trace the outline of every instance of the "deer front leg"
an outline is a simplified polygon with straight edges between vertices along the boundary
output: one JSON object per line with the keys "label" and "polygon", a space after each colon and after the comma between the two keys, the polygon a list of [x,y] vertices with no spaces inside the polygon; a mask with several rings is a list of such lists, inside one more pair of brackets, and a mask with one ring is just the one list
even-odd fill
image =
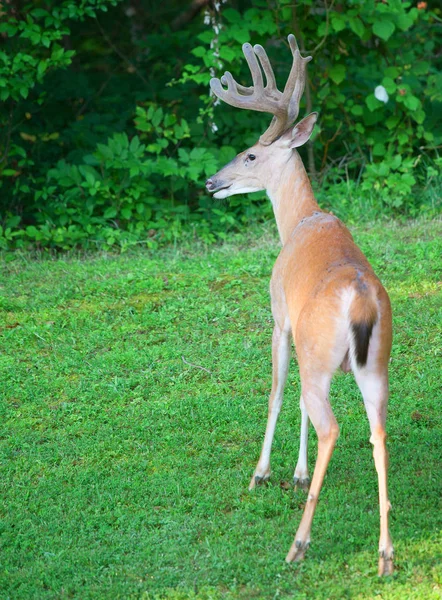
{"label": "deer front leg", "polygon": [[267,425],[261,455],[249,486],[249,490],[252,490],[256,485],[269,479],[270,475],[270,453],[277,420],[282,404],[284,387],[287,379],[290,354],[290,326],[282,328],[277,324],[275,324],[272,340],[272,388],[269,400],[268,415]]}

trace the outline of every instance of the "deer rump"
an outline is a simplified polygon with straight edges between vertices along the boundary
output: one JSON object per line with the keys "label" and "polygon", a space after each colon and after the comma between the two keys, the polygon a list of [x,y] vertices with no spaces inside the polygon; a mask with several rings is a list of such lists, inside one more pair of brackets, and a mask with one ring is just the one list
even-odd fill
{"label": "deer rump", "polygon": [[365,257],[355,244],[347,228],[334,215],[318,212],[300,223],[290,241],[283,249],[275,265],[274,273],[278,276],[273,288],[280,286],[282,275],[284,294],[284,302],[287,306],[296,348],[302,347],[314,363],[317,359],[330,373],[339,367],[345,372],[366,366],[374,327],[379,320],[380,304],[378,296],[382,293],[382,286]]}

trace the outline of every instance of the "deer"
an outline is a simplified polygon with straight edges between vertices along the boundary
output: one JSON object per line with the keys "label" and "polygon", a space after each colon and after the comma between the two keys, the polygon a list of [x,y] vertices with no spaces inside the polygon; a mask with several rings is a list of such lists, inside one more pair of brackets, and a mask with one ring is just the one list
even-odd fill
{"label": "deer", "polygon": [[[265,190],[271,202],[282,247],[273,268],[270,284],[271,307],[274,323],[272,342],[272,385],[269,399],[267,423],[261,453],[249,486],[250,491],[270,478],[270,453],[276,425],[282,404],[293,340],[300,374],[300,403],[301,417],[299,455],[294,474],[294,484],[308,491],[305,508],[293,542],[286,557],[287,562],[302,560],[310,544],[312,522],[326,471],[339,434],[339,427],[329,400],[329,391],[333,374],[339,368],[353,374],[362,396],[369,423],[374,462],[378,478],[380,527],[378,575],[393,574],[393,547],[388,524],[390,505],[387,492],[388,455],[386,445],[386,418],[389,389],[388,368],[392,343],[392,315],[389,296],[347,228],[336,216],[320,209],[313,192],[312,186],[297,149],[309,140],[319,114],[314,111],[296,123],[306,80],[306,67],[312,56],[302,57],[294,36],[290,33],[288,41],[292,56],[292,66],[283,92],[278,89],[270,61],[262,46],[245,43],[242,48],[254,83],[249,87],[238,84],[229,72],[210,81],[211,90],[221,101],[238,108],[273,114],[269,127],[253,146],[240,153],[206,182],[206,189],[218,200],[235,195]],[[311,481],[308,473],[307,448],[309,421],[313,424],[317,437],[317,457]]]}

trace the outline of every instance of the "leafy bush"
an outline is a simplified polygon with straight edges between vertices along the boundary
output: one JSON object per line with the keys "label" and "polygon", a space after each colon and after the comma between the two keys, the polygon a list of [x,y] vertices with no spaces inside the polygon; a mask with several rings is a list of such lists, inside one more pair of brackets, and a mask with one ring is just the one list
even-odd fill
{"label": "leafy bush", "polygon": [[[270,210],[262,195],[231,198],[228,203],[214,203],[204,191],[203,180],[255,139],[268,122],[268,115],[240,111],[224,105],[220,109],[209,94],[208,79],[228,68],[245,83],[251,79],[239,46],[248,40],[266,45],[280,83],[287,77],[290,57],[284,37],[293,30],[304,54],[313,55],[304,101],[304,111],[319,110],[321,116],[314,143],[304,150],[305,162],[327,207],[346,215],[368,214],[417,215],[424,210],[439,211],[441,123],[442,87],[440,45],[442,12],[437,3],[360,0],[342,6],[309,0],[295,6],[290,0],[217,3],[192,21],[188,17],[188,4],[168,0],[155,8],[142,1],[135,8],[117,0],[48,1],[21,7],[17,2],[1,3],[0,113],[4,134],[0,141],[0,245],[5,248],[33,244],[63,248],[79,245],[125,246],[142,242],[151,246],[174,239],[189,230],[209,242],[256,218],[267,218]],[[345,191],[358,200],[355,205],[340,197]]]}
{"label": "leafy bush", "polygon": [[235,226],[253,211],[253,204],[249,201],[236,202],[236,208],[219,205],[215,207],[204,191],[200,191],[198,205],[190,219],[191,190],[201,188],[200,183],[235,155],[234,149],[225,145],[219,149],[196,148],[180,145],[190,137],[188,123],[152,104],[148,108],[136,107],[136,127],[139,132],[130,141],[126,133],[116,133],[104,144],[98,143],[94,153],[84,156],[82,163],[77,165],[61,160],[47,174],[47,181],[35,194],[35,204],[41,208],[36,213],[36,224],[14,232],[15,216],[7,222],[0,241],[5,249],[11,242],[16,246],[23,246],[30,242],[43,246],[54,246],[66,249],[77,244],[99,244],[105,248],[117,244],[124,248],[141,240],[151,247],[177,238],[190,223],[202,240],[210,242],[227,235],[226,226]]}
{"label": "leafy bush", "polygon": [[[310,71],[305,100],[306,111],[317,109],[320,113],[320,124],[310,156],[309,167],[312,172],[339,164],[341,170],[355,178],[363,171],[363,190],[374,188],[381,193],[387,208],[407,211],[408,205],[414,206],[412,191],[416,183],[426,177],[425,170],[415,170],[420,156],[437,157],[435,150],[442,143],[442,123],[438,117],[442,107],[441,57],[437,52],[442,36],[435,24],[441,20],[441,8],[430,10],[429,3],[420,2],[414,7],[411,2],[356,0],[346,7],[341,5],[334,8],[307,1],[295,8],[289,0],[280,0],[275,11],[252,8],[242,12],[229,8],[223,11],[225,26],[219,34],[205,32],[198,37],[204,42],[220,46],[219,57],[196,47],[194,54],[202,57],[206,67],[219,72],[219,59],[227,61],[231,71],[247,73],[238,44],[273,35],[277,28],[279,37],[293,29],[296,33],[301,49],[315,59]],[[272,51],[276,65],[283,65],[284,73],[279,75],[283,81],[287,70],[287,44],[279,43]],[[382,101],[375,96],[375,88],[381,88]],[[333,147],[333,161],[329,159]]]}

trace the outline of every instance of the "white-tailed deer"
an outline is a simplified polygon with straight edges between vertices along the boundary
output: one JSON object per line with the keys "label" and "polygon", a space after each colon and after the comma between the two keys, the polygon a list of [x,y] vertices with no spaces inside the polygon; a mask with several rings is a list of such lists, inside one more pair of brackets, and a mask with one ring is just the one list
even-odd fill
{"label": "white-tailed deer", "polygon": [[[379,574],[386,575],[393,572],[393,548],[388,528],[387,457],[385,428],[388,393],[388,367],[392,338],[391,309],[388,295],[346,227],[333,215],[321,211],[315,199],[310,182],[296,148],[308,141],[317,118],[317,113],[310,114],[293,126],[299,112],[299,102],[304,90],[306,67],[311,57],[301,57],[294,35],[287,37],[294,59],[283,93],[277,89],[274,74],[265,50],[259,45],[243,44],[243,51],[252,75],[253,87],[240,86],[228,71],[221,79],[211,79],[211,89],[220,99],[236,107],[271,113],[274,119],[256,144],[240,154],[206,182],[206,187],[217,198],[225,198],[235,194],[266,190],[272,203],[282,246],[273,270],[270,287],[272,311],[275,323],[272,342],[273,378],[264,443],[249,489],[270,477],[270,451],[287,376],[292,336],[294,341],[301,379],[301,419],[300,452],[294,476],[295,484],[309,488],[304,514],[286,560],[302,560],[310,542],[311,525],[325,473],[340,431],[328,398],[332,374],[340,367],[346,371],[352,370],[362,394],[369,421],[375,466],[378,474],[380,513]],[[307,455],[308,419],[313,423],[318,439],[318,455],[311,483],[308,476]],[[266,85],[257,58],[266,77]]]}

